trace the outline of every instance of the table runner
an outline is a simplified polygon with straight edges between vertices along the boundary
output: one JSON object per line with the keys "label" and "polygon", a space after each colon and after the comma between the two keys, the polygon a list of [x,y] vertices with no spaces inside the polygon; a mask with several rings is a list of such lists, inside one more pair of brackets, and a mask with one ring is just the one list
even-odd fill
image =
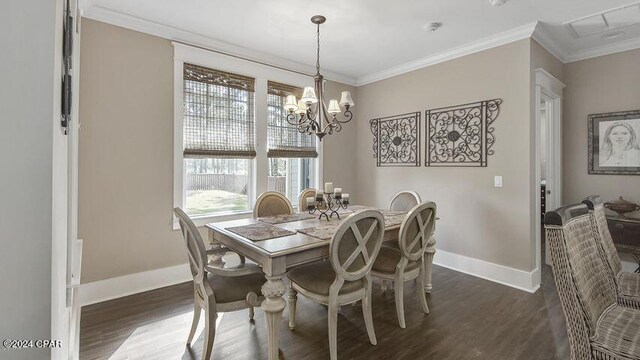
{"label": "table runner", "polygon": [[269,224],[277,224],[291,222],[300,221],[315,218],[316,216],[311,214],[305,213],[296,213],[292,214],[286,214],[268,217],[263,217],[256,219],[262,222]]}
{"label": "table runner", "polygon": [[252,241],[258,241],[281,237],[287,236],[295,234],[295,232],[291,231],[275,226],[263,223],[255,223],[255,224],[233,227],[229,227],[225,229],[246,238]]}
{"label": "table runner", "polygon": [[[296,229],[297,232],[325,240],[331,239],[337,228],[342,223],[336,219],[331,221],[322,221],[321,225],[314,227]],[[370,208],[372,209],[379,210],[383,215],[385,222],[385,228],[400,225],[403,221],[407,213],[408,212],[394,211],[383,209]]]}

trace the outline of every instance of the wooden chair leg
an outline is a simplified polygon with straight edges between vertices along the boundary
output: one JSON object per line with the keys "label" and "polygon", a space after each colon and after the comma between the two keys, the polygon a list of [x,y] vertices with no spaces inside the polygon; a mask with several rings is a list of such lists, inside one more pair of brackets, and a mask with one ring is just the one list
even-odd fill
{"label": "wooden chair leg", "polygon": [[377,343],[373,323],[372,315],[371,296],[371,282],[370,279],[367,285],[365,296],[362,300],[362,309],[366,327],[369,338],[372,345],[376,345]]}
{"label": "wooden chair leg", "polygon": [[217,315],[215,307],[216,306],[207,308],[209,309],[205,309],[205,329],[204,346],[202,356],[202,360],[209,360],[212,354],[216,328],[216,321]]}
{"label": "wooden chair leg", "polygon": [[427,293],[431,293],[432,287],[432,272],[433,260],[436,250],[433,246],[426,249],[425,255],[425,269],[426,273],[425,280],[425,290]]}
{"label": "wooden chair leg", "polygon": [[429,313],[429,309],[427,304],[425,292],[425,281],[426,273],[424,264],[421,264],[420,271],[418,294],[419,300],[421,304],[423,312],[427,314]]}
{"label": "wooden chair leg", "polygon": [[289,310],[289,326],[291,330],[294,330],[296,325],[296,311],[297,295],[297,291],[292,287],[290,287],[289,292],[288,302]]}
{"label": "wooden chair leg", "polygon": [[336,303],[330,302],[328,306],[328,330],[330,353],[330,360],[337,360],[337,326],[338,306]]}
{"label": "wooden chair leg", "polygon": [[395,302],[399,324],[402,329],[406,328],[405,321],[404,313],[403,294],[404,283],[397,275],[394,284],[395,298]]}
{"label": "wooden chair leg", "polygon": [[187,342],[187,346],[191,346],[191,343],[195,335],[198,326],[201,313],[201,308],[199,304],[195,300],[194,309],[194,313],[193,317],[191,330],[188,337]]}

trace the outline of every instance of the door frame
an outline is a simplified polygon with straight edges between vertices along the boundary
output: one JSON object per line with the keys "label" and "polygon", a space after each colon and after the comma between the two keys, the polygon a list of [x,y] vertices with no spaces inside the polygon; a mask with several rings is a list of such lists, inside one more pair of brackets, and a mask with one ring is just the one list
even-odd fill
{"label": "door frame", "polygon": [[540,284],[542,267],[541,250],[542,231],[541,226],[542,220],[541,211],[541,201],[540,197],[541,189],[540,179],[541,175],[540,163],[541,159],[541,101],[547,98],[547,139],[546,143],[547,165],[547,180],[546,185],[548,194],[547,199],[547,211],[560,207],[562,202],[562,108],[563,90],[566,85],[545,70],[538,68],[534,70],[535,78],[535,116],[534,143],[535,147],[533,188],[535,201],[535,221],[534,225],[535,231],[536,267],[534,284]]}

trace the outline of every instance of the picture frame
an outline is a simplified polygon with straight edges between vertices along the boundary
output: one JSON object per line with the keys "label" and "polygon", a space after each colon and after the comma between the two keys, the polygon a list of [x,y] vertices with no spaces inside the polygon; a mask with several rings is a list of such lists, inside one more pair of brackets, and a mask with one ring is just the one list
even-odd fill
{"label": "picture frame", "polygon": [[640,110],[592,114],[588,115],[588,174],[601,175],[640,175]]}

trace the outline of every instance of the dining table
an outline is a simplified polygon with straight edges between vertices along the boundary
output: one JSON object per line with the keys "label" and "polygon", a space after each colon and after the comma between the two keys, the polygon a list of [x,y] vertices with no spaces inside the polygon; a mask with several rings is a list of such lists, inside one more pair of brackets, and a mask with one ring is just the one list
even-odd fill
{"label": "dining table", "polygon": [[[328,220],[305,212],[265,218],[248,218],[206,224],[211,244],[218,246],[222,245],[260,265],[266,280],[261,290],[264,297],[261,307],[264,311],[268,330],[268,352],[270,360],[278,360],[280,326],[283,312],[286,306],[285,295],[287,288],[283,278],[289,269],[302,264],[328,258],[330,241],[342,220],[356,211],[375,208],[358,205],[354,205],[339,211],[340,220],[336,215]],[[382,209],[375,209],[382,212],[385,219],[385,230],[383,241],[387,241],[397,239],[400,226],[407,213]]]}

